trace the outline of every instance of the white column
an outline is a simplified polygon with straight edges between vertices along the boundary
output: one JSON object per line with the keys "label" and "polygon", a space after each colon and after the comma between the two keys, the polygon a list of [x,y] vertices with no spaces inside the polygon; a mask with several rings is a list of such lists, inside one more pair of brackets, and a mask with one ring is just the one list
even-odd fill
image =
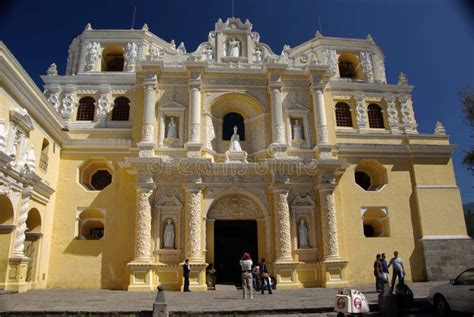
{"label": "white column", "polygon": [[151,247],[151,207],[149,199],[152,193],[153,189],[149,187],[137,187],[136,220],[136,229],[135,252],[135,257],[134,262],[151,262],[151,255],[150,251]]}
{"label": "white column", "polygon": [[281,144],[285,144],[283,114],[281,92],[281,86],[272,86],[269,88],[271,95],[272,119],[273,143]]}
{"label": "white column", "polygon": [[323,173],[320,177],[320,184],[316,188],[318,192],[320,202],[321,214],[321,219],[323,243],[323,251],[324,259],[332,259],[339,258],[339,248],[336,213],[335,198],[334,199],[335,182],[334,177],[329,173]]}
{"label": "white column", "polygon": [[186,226],[187,226],[186,230],[185,257],[190,259],[191,262],[203,262],[202,251],[202,231],[201,233],[202,223],[201,209],[202,201],[202,191],[200,187],[196,187],[192,186],[185,189],[186,193],[186,218],[187,216]]}
{"label": "white column", "polygon": [[275,226],[276,248],[276,262],[292,261],[293,260],[291,252],[292,250],[291,243],[291,239],[290,216],[289,211],[288,200],[287,200],[289,192],[288,188],[283,187],[272,188],[274,203]]}
{"label": "white column", "polygon": [[327,121],[325,109],[325,105],[323,92],[323,88],[316,87],[312,87],[312,91],[314,119],[316,124],[317,132],[317,145],[328,145],[329,143],[328,136]]}
{"label": "white column", "polygon": [[189,121],[188,142],[190,143],[197,144],[201,144],[201,127],[200,123],[201,97],[201,91],[199,85],[190,85],[189,96],[190,99],[189,102],[190,107],[189,112]]}
{"label": "white column", "polygon": [[22,194],[20,210],[19,211],[16,232],[13,253],[13,257],[25,257],[24,252],[24,247],[25,249],[24,242],[26,237],[25,233],[27,229],[26,222],[28,217],[29,205],[29,201],[31,196],[33,192],[33,187],[28,187],[23,190]]}
{"label": "white column", "polygon": [[156,74],[151,73],[147,73],[144,82],[144,101],[143,120],[142,135],[142,139],[138,146],[140,150],[139,155],[143,157],[151,157],[153,153],[154,143],[153,144],[154,126],[155,114],[156,100],[157,78]]}

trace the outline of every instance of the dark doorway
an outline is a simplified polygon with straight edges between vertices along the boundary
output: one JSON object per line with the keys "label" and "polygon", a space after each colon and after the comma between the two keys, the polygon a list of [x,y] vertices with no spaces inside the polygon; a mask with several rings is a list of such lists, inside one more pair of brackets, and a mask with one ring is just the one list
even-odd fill
{"label": "dark doorway", "polygon": [[217,282],[223,284],[233,284],[237,286],[241,286],[241,268],[239,262],[244,252],[249,252],[255,265],[257,263],[258,255],[258,248],[257,225],[256,220],[239,220],[237,221],[217,220],[214,225],[215,253],[214,252],[215,264],[217,272]]}

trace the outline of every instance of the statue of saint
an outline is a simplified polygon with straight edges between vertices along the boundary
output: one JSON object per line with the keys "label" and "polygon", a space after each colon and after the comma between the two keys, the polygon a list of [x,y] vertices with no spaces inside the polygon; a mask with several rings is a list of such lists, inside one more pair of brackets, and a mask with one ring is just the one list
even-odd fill
{"label": "statue of saint", "polygon": [[293,139],[296,140],[301,140],[303,139],[302,134],[302,128],[299,124],[299,121],[297,120],[295,120],[295,122],[293,126]]}
{"label": "statue of saint", "polygon": [[209,46],[205,49],[204,53],[205,57],[205,60],[212,60],[213,58],[213,51],[211,47]]}
{"label": "statue of saint", "polygon": [[165,249],[174,249],[175,247],[175,235],[174,226],[173,222],[171,218],[168,218],[166,222],[166,223],[163,236],[163,245]]}
{"label": "statue of saint", "polygon": [[255,61],[258,62],[262,62],[262,52],[260,48],[256,48],[254,55],[255,55]]}
{"label": "statue of saint", "polygon": [[308,228],[305,219],[301,218],[298,225],[298,232],[299,244],[299,248],[308,248],[310,247],[309,242],[309,237]]}
{"label": "statue of saint", "polygon": [[171,117],[168,125],[168,129],[167,138],[174,139],[178,138],[177,137],[177,134],[176,123],[174,119],[174,117]]}
{"label": "statue of saint", "polygon": [[242,152],[242,149],[240,145],[240,138],[238,134],[237,133],[238,128],[239,127],[235,126],[233,127],[234,133],[231,137],[228,150],[231,151],[237,151]]}
{"label": "statue of saint", "polygon": [[240,42],[236,39],[234,38],[229,41],[229,56],[232,57],[239,57],[240,55]]}

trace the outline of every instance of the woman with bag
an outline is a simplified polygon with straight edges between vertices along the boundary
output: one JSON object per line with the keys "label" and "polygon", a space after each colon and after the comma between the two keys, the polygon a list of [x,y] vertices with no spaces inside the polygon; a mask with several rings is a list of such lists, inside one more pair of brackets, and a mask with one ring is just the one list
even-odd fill
{"label": "woman with bag", "polygon": [[267,287],[269,295],[270,294],[272,294],[272,285],[266,262],[264,258],[262,258],[261,261],[260,271],[261,277],[261,294],[264,294],[265,287],[266,289]]}

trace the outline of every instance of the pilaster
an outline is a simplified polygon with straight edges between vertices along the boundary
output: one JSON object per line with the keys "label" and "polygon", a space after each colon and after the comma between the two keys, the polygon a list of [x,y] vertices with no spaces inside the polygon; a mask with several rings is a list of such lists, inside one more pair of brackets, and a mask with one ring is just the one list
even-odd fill
{"label": "pilaster", "polygon": [[399,118],[398,113],[395,102],[395,97],[392,93],[389,93],[385,94],[385,99],[387,103],[387,111],[388,123],[390,130],[392,134],[400,134],[400,127],[398,116]]}
{"label": "pilaster", "polygon": [[145,73],[144,85],[145,94],[144,103],[143,123],[142,134],[142,140],[138,143],[139,153],[139,157],[149,157],[153,156],[154,142],[153,143],[154,129],[155,112],[156,104],[156,91],[158,83],[157,82],[157,75],[153,73]]}
{"label": "pilaster", "polygon": [[365,95],[361,92],[356,92],[355,96],[356,102],[356,118],[357,124],[359,131],[359,133],[367,133],[368,127],[367,106],[365,102]]}
{"label": "pilaster", "polygon": [[187,157],[200,157],[200,151],[202,146],[201,139],[201,124],[200,120],[201,116],[201,87],[202,83],[200,73],[191,73],[191,77],[189,80],[189,112],[188,141],[185,145],[187,152]]}
{"label": "pilaster", "polygon": [[110,91],[111,93],[110,86],[108,85],[101,85],[100,90],[100,96],[98,101],[98,105],[96,113],[97,121],[97,127],[105,127],[108,113],[110,106],[111,100]]}
{"label": "pilaster", "polygon": [[271,145],[271,149],[274,154],[275,158],[286,157],[286,153],[288,146],[285,141],[285,126],[283,118],[283,109],[281,93],[282,85],[281,74],[278,72],[274,72],[269,74],[269,85],[268,89],[271,96],[271,105],[272,127],[272,138],[273,142]]}

